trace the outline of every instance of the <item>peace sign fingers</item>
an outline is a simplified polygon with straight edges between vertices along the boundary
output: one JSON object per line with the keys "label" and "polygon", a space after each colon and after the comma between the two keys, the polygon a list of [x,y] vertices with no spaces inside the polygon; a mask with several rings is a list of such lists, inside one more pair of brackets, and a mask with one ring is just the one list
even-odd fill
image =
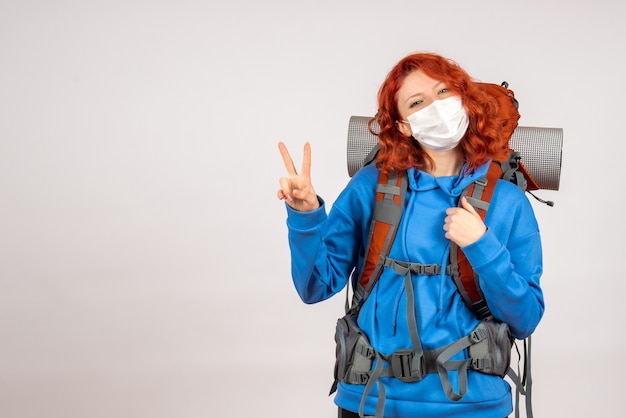
{"label": "peace sign fingers", "polygon": [[286,169],[289,177],[284,177],[280,179],[280,188],[277,194],[278,198],[286,201],[289,206],[298,211],[310,211],[319,208],[319,202],[316,194],[313,188],[310,177],[311,167],[311,148],[309,143],[305,143],[301,174],[298,173],[286,146],[283,142],[279,142],[278,146]]}

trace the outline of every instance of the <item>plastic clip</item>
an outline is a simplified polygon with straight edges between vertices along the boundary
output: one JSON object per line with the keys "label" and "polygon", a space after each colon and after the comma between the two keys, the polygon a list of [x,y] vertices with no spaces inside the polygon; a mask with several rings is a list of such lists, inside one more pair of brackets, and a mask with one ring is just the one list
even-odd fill
{"label": "plastic clip", "polygon": [[412,349],[407,349],[403,350],[398,350],[391,355],[390,364],[393,375],[400,380],[404,382],[414,382],[421,381],[424,375],[425,364],[423,355],[416,356]]}

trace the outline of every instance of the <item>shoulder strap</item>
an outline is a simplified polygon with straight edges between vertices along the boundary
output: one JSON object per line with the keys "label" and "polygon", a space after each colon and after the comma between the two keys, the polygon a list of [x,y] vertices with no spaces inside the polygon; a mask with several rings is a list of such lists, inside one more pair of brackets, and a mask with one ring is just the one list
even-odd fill
{"label": "shoulder strap", "polygon": [[[490,316],[490,312],[479,284],[479,277],[474,272],[467,258],[457,244],[451,241],[450,256],[451,265],[458,267],[452,269],[452,276],[458,290],[466,304],[480,319]],[[486,175],[480,179],[474,182],[464,190],[462,194],[477,211],[484,221],[497,180],[502,178],[502,169],[499,163],[492,162]]]}
{"label": "shoulder strap", "polygon": [[[518,171],[519,165],[519,154],[515,152],[510,152],[508,161],[500,163],[493,160],[486,175],[473,183],[464,190],[462,194],[477,211],[484,222],[498,178],[509,181],[517,185],[521,190],[526,191],[527,182],[524,176]],[[450,261],[452,265],[457,267],[452,269],[452,276],[459,292],[467,305],[481,320],[491,315],[480,287],[479,278],[474,272],[468,260],[458,245],[452,242],[450,252]]]}
{"label": "shoulder strap", "polygon": [[354,291],[353,306],[359,306],[367,296],[380,275],[383,265],[383,258],[388,255],[400,221],[404,207],[404,201],[408,182],[405,172],[394,171],[390,173],[380,172],[376,193],[376,200],[373,212],[368,239],[366,256]]}

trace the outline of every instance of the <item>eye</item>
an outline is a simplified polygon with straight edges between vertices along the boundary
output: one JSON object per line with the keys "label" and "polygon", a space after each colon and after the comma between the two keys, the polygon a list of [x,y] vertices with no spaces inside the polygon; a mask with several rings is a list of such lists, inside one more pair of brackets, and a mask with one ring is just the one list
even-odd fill
{"label": "eye", "polygon": [[409,105],[409,108],[412,109],[420,106],[424,101],[420,99],[413,102]]}
{"label": "eye", "polygon": [[446,87],[443,88],[438,91],[438,95],[443,95],[448,93],[451,91]]}

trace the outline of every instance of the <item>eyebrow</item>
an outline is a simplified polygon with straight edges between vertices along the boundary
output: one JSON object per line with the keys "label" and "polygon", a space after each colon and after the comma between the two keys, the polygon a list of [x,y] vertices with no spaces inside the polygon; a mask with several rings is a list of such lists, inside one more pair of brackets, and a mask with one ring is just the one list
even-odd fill
{"label": "eyebrow", "polygon": [[[416,97],[425,94],[422,92],[418,92],[408,97],[405,103]],[[440,85],[446,83],[443,81],[439,81],[435,83],[432,88],[433,90],[437,88]]]}

